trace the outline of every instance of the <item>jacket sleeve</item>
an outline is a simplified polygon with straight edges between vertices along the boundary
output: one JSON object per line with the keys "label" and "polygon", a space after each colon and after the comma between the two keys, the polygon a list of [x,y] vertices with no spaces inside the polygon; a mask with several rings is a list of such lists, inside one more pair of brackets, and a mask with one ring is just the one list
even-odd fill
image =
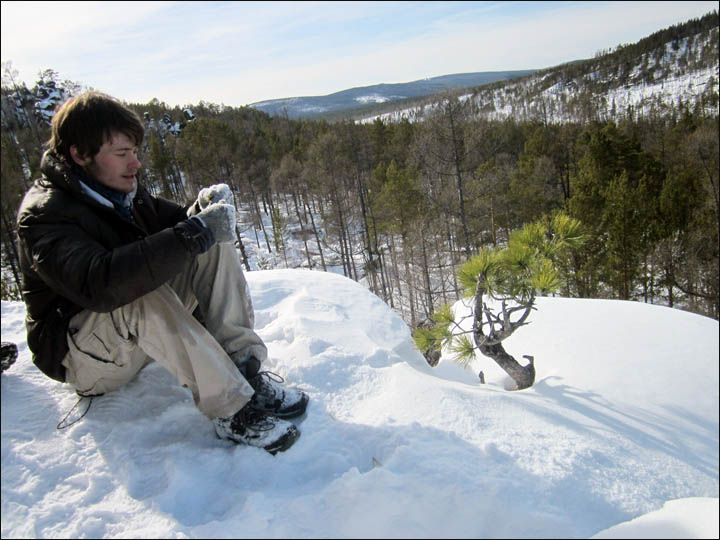
{"label": "jacket sleeve", "polygon": [[197,206],[196,200],[192,205],[184,207],[172,201],[157,197],[153,197],[152,199],[155,205],[154,210],[160,221],[163,227],[169,227],[174,225],[192,215],[189,209]]}
{"label": "jacket sleeve", "polygon": [[31,261],[32,268],[45,283],[56,292],[82,308],[97,312],[107,312],[135,300],[160,286],[182,270],[192,259],[171,226],[148,236],[140,237],[120,247],[107,248],[72,217],[51,218],[44,214],[25,213],[18,223],[18,231],[26,257]]}

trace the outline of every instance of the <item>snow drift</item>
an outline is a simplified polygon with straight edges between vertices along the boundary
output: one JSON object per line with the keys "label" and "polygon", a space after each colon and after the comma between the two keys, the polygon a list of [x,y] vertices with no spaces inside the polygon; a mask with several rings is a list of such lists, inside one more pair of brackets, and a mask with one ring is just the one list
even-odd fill
{"label": "snow drift", "polygon": [[[444,357],[437,368],[430,368],[412,344],[408,327],[384,303],[355,282],[334,274],[297,270],[248,272],[259,333],[270,347],[267,367],[311,394],[309,412],[297,422],[303,435],[289,451],[276,456],[215,438],[212,424],[195,409],[190,395],[159,364],[151,364],[127,387],[95,400],[85,418],[61,432],[55,427],[78,400],[70,389],[43,376],[32,364],[25,342],[23,303],[2,302],[2,339],[19,343],[19,360],[2,377],[2,537],[142,537],[147,538],[298,537],[588,537],[661,508],[676,523],[718,506],[718,321],[672,309],[620,301],[540,298],[530,323],[505,342],[510,354],[534,354],[538,374],[535,387],[519,392],[505,391],[503,373],[487,358],[479,358],[465,371]],[[691,529],[691,534],[717,536],[717,512],[712,514]],[[488,384],[480,385],[477,370],[484,370]]]}

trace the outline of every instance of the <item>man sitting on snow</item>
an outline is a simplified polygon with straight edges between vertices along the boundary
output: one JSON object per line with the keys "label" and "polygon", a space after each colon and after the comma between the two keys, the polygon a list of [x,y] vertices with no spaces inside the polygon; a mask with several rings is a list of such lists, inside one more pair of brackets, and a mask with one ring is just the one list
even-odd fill
{"label": "man sitting on snow", "polygon": [[[235,209],[231,191],[224,183],[203,189],[189,209],[152,195],[137,183],[136,175],[142,166],[136,154],[145,130],[137,115],[112,97],[96,92],[87,92],[66,101],[53,116],[50,147],[41,160],[42,176],[25,195],[18,214],[18,230],[28,343],[35,365],[51,378],[70,384],[80,396],[98,396],[128,383],[152,358],[164,365],[184,387],[189,388],[200,411],[213,420],[218,436],[275,452],[288,450],[300,433],[287,419],[304,414],[309,397],[299,390],[279,387],[281,379],[259,369],[267,354],[266,346],[254,331],[254,311],[235,246]],[[192,314],[199,307],[204,325]]]}

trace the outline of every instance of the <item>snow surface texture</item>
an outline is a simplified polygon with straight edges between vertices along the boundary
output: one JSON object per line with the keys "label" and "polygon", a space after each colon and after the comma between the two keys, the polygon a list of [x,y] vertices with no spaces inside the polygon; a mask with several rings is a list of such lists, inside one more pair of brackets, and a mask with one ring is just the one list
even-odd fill
{"label": "snow surface texture", "polygon": [[[273,270],[247,273],[256,311],[257,329],[269,347],[268,367],[311,395],[307,415],[297,421],[303,435],[291,449],[274,457],[264,451],[217,439],[210,421],[197,412],[190,395],[156,362],[123,389],[94,400],[87,416],[62,432],[54,428],[78,400],[70,389],[45,377],[32,365],[25,340],[23,303],[2,302],[2,338],[19,344],[19,361],[2,375],[2,537],[68,537],[207,538],[234,537],[620,537],[718,537],[718,321],[663,307],[620,301],[540,298],[531,324],[512,335],[507,348],[512,355],[533,354],[538,372],[536,386],[520,392],[506,392],[507,377],[489,359],[479,358],[465,371],[443,356],[437,368],[430,368],[413,346],[407,326],[385,304],[360,285],[336,274],[296,270]],[[485,371],[487,385],[478,383],[478,369]]]}

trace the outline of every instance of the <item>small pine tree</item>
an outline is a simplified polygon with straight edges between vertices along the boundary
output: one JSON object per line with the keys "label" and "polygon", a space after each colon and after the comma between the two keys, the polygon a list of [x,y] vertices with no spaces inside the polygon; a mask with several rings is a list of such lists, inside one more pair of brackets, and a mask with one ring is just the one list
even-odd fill
{"label": "small pine tree", "polygon": [[523,366],[504,350],[502,343],[520,327],[527,324],[537,296],[556,292],[562,285],[562,262],[571,251],[581,246],[585,239],[580,222],[561,212],[528,225],[511,235],[506,247],[482,248],[480,253],[459,268],[458,278],[465,290],[466,298],[471,299],[473,324],[471,330],[464,330],[456,320],[450,307],[446,305],[435,312],[427,326],[417,329],[414,334],[415,343],[428,359],[436,362],[443,347],[451,352],[460,365],[467,366],[478,351],[496,361],[514,380],[518,389],[529,388],[535,381],[534,358],[526,355],[529,363]]}
{"label": "small pine tree", "polygon": [[276,250],[278,253],[282,253],[286,268],[288,267],[287,252],[286,248],[285,235],[287,231],[287,227],[285,218],[281,214],[278,206],[273,206],[271,209],[271,217],[273,229],[273,238]]}

